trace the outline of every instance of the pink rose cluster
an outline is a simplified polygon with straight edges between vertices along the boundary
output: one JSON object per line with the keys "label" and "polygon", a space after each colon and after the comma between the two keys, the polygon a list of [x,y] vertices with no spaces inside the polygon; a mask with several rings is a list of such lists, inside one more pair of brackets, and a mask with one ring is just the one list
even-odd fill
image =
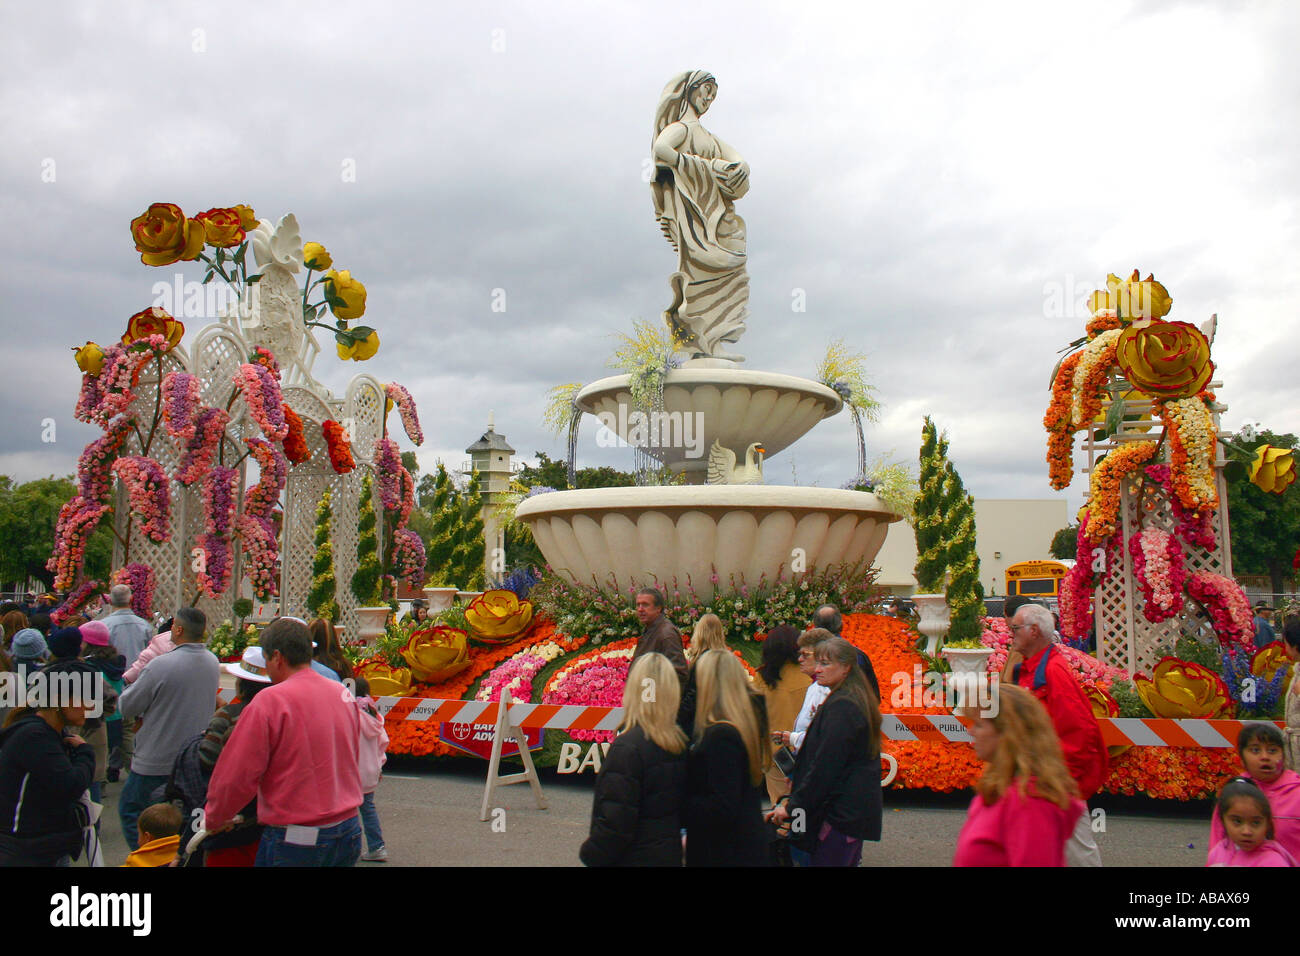
{"label": "pink rose cluster", "polygon": [[[620,707],[631,657],[612,652],[595,656],[581,662],[566,671],[548,687],[543,697],[543,704]],[[611,731],[573,730],[568,733],[575,740],[604,742],[613,740],[615,734]]]}
{"label": "pink rose cluster", "polygon": [[412,586],[418,586],[424,578],[427,556],[423,542],[419,535],[408,528],[399,528],[393,532],[392,564],[395,577],[406,578]]}
{"label": "pink rose cluster", "polygon": [[202,480],[212,466],[229,422],[229,416],[222,408],[204,407],[195,415],[193,436],[187,443],[174,476],[176,480],[187,486]]}
{"label": "pink rose cluster", "polygon": [[267,439],[274,442],[281,442],[288,433],[289,426],[283,412],[283,396],[278,382],[270,370],[263,364],[242,364],[234,377],[234,383],[239,390],[253,418]]}
{"label": "pink rose cluster", "polygon": [[1174,490],[1169,466],[1165,464],[1146,466],[1145,474],[1163,489],[1171,505],[1177,533],[1187,544],[1209,550],[1215,548],[1216,538],[1213,526],[1213,510],[1207,509],[1202,512],[1193,512],[1189,513],[1185,510],[1179,497]]}
{"label": "pink rose cluster", "polygon": [[1157,529],[1146,528],[1130,536],[1128,548],[1133,559],[1135,577],[1142,590],[1144,599],[1143,614],[1149,621],[1159,622],[1170,619],[1181,612],[1184,604],[1182,590],[1186,576],[1183,552],[1173,535]]}
{"label": "pink rose cluster", "polygon": [[103,367],[98,375],[85,374],[74,415],[80,421],[103,425],[126,410],[134,398],[134,389],[140,368],[151,359],[152,353],[148,350],[129,350],[120,345],[114,345],[104,350],[105,355]]}
{"label": "pink rose cluster", "polygon": [[264,602],[278,594],[279,558],[275,529],[271,519],[245,513],[238,519],[238,528],[242,543],[243,554],[247,560],[246,569],[256,597]]}
{"label": "pink rose cluster", "polygon": [[374,463],[378,492],[385,511],[396,511],[400,508],[402,494],[401,481],[401,474],[404,469],[396,443],[389,438],[381,438],[376,441],[374,448]]}
{"label": "pink rose cluster", "polygon": [[404,430],[410,440],[418,447],[423,443],[424,437],[419,421],[416,406],[414,400],[406,388],[396,383],[389,383],[385,389],[387,398],[392,401],[399,411]]}
{"label": "pink rose cluster", "polygon": [[87,444],[78,461],[78,496],[87,501],[106,502],[112,489],[112,462],[123,450],[130,425],[124,416],[118,416],[107,422],[105,434]]}
{"label": "pink rose cluster", "polygon": [[244,514],[261,518],[269,518],[279,503],[280,494],[287,482],[288,462],[279,445],[256,438],[249,438],[244,440],[259,468],[259,480],[245,495]]}
{"label": "pink rose cluster", "polygon": [[170,502],[169,481],[161,466],[154,459],[142,456],[127,456],[114,461],[112,468],[125,485],[131,510],[142,518],[140,529],[150,540],[160,543],[170,540]]}
{"label": "pink rose cluster", "polygon": [[204,568],[196,574],[199,588],[210,597],[216,598],[228,588],[232,571],[231,538],[235,517],[235,495],[239,474],[236,469],[222,466],[211,467],[203,479],[202,492],[205,521],[205,533],[199,537],[199,545],[204,553]]}
{"label": "pink rose cluster", "polygon": [[153,569],[147,565],[132,562],[114,572],[111,579],[113,584],[126,584],[132,589],[132,612],[141,617],[147,619],[151,611],[155,584]]}
{"label": "pink rose cluster", "polygon": [[169,436],[189,443],[195,436],[196,426],[195,418],[201,403],[201,381],[197,376],[178,371],[169,373],[162,381],[162,407],[165,426]]}
{"label": "pink rose cluster", "polygon": [[539,648],[530,648],[513,656],[493,669],[481,683],[474,700],[490,702],[499,701],[504,690],[509,689],[513,701],[527,703],[532,700],[532,680],[546,665],[551,658],[545,657]]}
{"label": "pink rose cluster", "polygon": [[51,622],[57,626],[61,626],[71,618],[78,614],[90,599],[100,588],[100,582],[96,580],[87,580],[70,593],[65,599],[50,615]]}
{"label": "pink rose cluster", "polygon": [[78,495],[62,506],[57,520],[55,532],[55,547],[45,567],[54,574],[53,588],[58,591],[67,590],[74,586],[84,566],[86,544],[90,535],[109,508],[105,504],[87,500]]}
{"label": "pink rose cluster", "polygon": [[1210,618],[1219,641],[1223,644],[1237,643],[1250,646],[1253,642],[1254,630],[1253,616],[1248,599],[1238,584],[1224,576],[1207,571],[1197,571],[1187,580],[1186,593],[1200,603]]}

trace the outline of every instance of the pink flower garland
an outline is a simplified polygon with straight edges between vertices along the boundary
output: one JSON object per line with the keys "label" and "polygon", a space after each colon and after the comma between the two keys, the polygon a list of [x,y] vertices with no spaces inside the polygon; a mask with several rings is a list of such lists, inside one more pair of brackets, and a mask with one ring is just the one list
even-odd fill
{"label": "pink flower garland", "polygon": [[1224,576],[1207,571],[1197,571],[1187,579],[1186,593],[1201,604],[1211,619],[1213,627],[1220,643],[1226,644],[1234,642],[1249,646],[1253,644],[1254,628],[1253,615],[1247,598],[1239,585]]}
{"label": "pink flower garland", "polygon": [[196,430],[195,417],[201,402],[201,380],[196,376],[183,372],[172,372],[163,378],[162,389],[162,406],[165,428],[171,437],[188,442],[194,438]]}
{"label": "pink flower garland", "polygon": [[1130,537],[1128,547],[1134,563],[1134,574],[1144,596],[1143,614],[1149,621],[1158,623],[1178,615],[1184,609],[1182,591],[1186,577],[1183,552],[1173,536],[1161,530],[1148,528],[1135,533]]}
{"label": "pink flower garland", "polygon": [[78,614],[100,587],[100,582],[96,580],[87,580],[77,587],[50,615],[51,622],[57,626],[61,626],[71,618]]}
{"label": "pink flower garland", "polygon": [[189,441],[173,476],[177,481],[187,486],[202,480],[208,473],[216,456],[230,419],[224,410],[213,407],[203,407],[194,418],[194,435]]}
{"label": "pink flower garland", "polygon": [[1164,464],[1148,466],[1145,470],[1146,476],[1161,487],[1169,500],[1176,525],[1176,533],[1189,545],[1197,546],[1208,551],[1215,547],[1216,538],[1213,526],[1213,509],[1207,509],[1201,513],[1187,511],[1174,490],[1169,466]]}
{"label": "pink flower garland", "polygon": [[169,524],[170,514],[170,499],[168,479],[158,462],[151,458],[140,456],[129,456],[115,460],[112,468],[126,487],[131,510],[143,519],[140,529],[150,540],[160,543],[168,541],[171,535]]}
{"label": "pink flower garland", "polygon": [[236,469],[218,466],[211,469],[203,479],[202,492],[205,520],[205,533],[199,537],[199,546],[204,552],[204,567],[196,576],[201,590],[213,599],[224,593],[229,585],[232,571],[231,534],[235,518],[235,495],[239,475]]}
{"label": "pink flower garland", "polygon": [[154,572],[149,566],[138,563],[129,563],[112,574],[111,580],[113,584],[127,584],[132,590],[132,610],[137,616],[148,619],[151,610],[155,586]]}
{"label": "pink flower garland", "polygon": [[279,502],[280,494],[287,482],[288,462],[279,445],[274,445],[260,439],[250,438],[245,441],[258,465],[260,472],[258,483],[251,488],[245,497],[244,514],[254,517],[268,518]]}
{"label": "pink flower garland", "polygon": [[122,452],[128,432],[129,424],[124,416],[118,416],[107,423],[105,435],[88,443],[81,454],[78,464],[78,495],[86,501],[106,502],[112,489],[112,461]]}
{"label": "pink flower garland", "polygon": [[272,520],[245,513],[239,517],[238,526],[244,555],[247,560],[246,570],[256,598],[265,601],[278,594],[278,549]]}
{"label": "pink flower garland", "polygon": [[418,534],[407,528],[398,528],[393,533],[392,563],[395,576],[407,578],[409,583],[414,587],[422,583],[425,573],[427,559],[424,544]]}
{"label": "pink flower garland", "polygon": [[376,441],[374,448],[374,464],[377,490],[385,511],[396,511],[400,507],[402,494],[401,473],[404,469],[396,443],[389,438],[381,438]]}
{"label": "pink flower garland", "polygon": [[134,390],[140,369],[153,357],[154,351],[148,346],[152,340],[143,340],[143,347],[127,349],[119,345],[110,346],[105,352],[104,366],[98,376],[85,375],[74,415],[78,420],[103,425],[116,416],[125,412],[135,397]]}
{"label": "pink flower garland", "polygon": [[288,433],[288,423],[283,414],[283,398],[279,385],[271,371],[265,365],[244,363],[234,377],[235,386],[239,389],[250,412],[268,440],[277,442],[282,441]]}
{"label": "pink flower garland", "polygon": [[387,398],[395,404],[399,411],[404,430],[408,437],[417,447],[423,443],[424,437],[420,424],[414,400],[406,388],[396,383],[389,383],[385,389]]}
{"label": "pink flower garland", "polygon": [[62,506],[57,520],[55,534],[55,548],[45,567],[54,574],[54,589],[60,591],[70,590],[74,585],[84,566],[86,542],[105,513],[109,511],[109,506],[77,496]]}

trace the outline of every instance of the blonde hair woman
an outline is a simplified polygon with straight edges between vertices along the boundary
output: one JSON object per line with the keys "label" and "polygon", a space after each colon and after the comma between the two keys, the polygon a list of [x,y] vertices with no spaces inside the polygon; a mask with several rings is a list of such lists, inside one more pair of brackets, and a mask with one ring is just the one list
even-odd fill
{"label": "blonde hair woman", "polygon": [[770,834],[763,824],[759,786],[771,754],[765,739],[765,720],[761,715],[762,699],[750,691],[744,668],[730,651],[705,651],[694,666],[698,691],[694,740],[688,761],[685,812],[687,835],[686,865],[691,866],[757,866],[769,863]]}
{"label": "blonde hair woman", "polygon": [[680,682],[672,663],[663,654],[649,653],[634,660],[625,683],[622,704],[625,712],[619,736],[613,741],[596,781],[590,835],[580,849],[580,858],[587,866],[681,866],[681,809],[686,773],[686,737],[675,722],[679,702]]}
{"label": "blonde hair woman", "polygon": [[697,700],[697,684],[694,668],[695,663],[703,653],[713,650],[728,651],[721,620],[714,614],[709,613],[702,616],[694,627],[689,645],[685,652],[687,663],[687,672],[682,685],[681,700],[677,721],[688,738],[694,734]]}
{"label": "blonde hair woman", "polygon": [[970,711],[965,715],[976,719],[971,731],[975,753],[985,764],[984,773],[976,784],[976,793],[957,843],[954,866],[1065,866],[1065,846],[1085,808],[1065,763],[1056,733],[1047,710],[1028,690],[1000,683],[997,714],[989,718]]}

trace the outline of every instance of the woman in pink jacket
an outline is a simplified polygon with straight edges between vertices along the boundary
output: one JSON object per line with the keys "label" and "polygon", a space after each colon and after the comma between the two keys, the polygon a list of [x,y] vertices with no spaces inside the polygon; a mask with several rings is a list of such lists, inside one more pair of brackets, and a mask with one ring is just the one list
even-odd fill
{"label": "woman in pink jacket", "polygon": [[991,718],[972,712],[975,722],[971,730],[976,755],[986,764],[957,844],[953,866],[1065,866],[1065,845],[1085,807],[1066,766],[1053,725],[1044,707],[1031,693],[1013,685],[1000,684],[997,715]]}

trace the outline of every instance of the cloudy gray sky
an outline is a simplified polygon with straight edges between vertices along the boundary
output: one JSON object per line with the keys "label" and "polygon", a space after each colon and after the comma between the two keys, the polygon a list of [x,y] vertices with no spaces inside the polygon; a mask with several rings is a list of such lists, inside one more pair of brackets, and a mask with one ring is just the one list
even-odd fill
{"label": "cloudy gray sky", "polygon": [[[913,461],[924,413],[951,432],[951,454],[977,497],[1048,497],[1041,418],[1056,350],[1082,331],[1077,303],[1110,272],[1151,271],[1172,291],[1175,319],[1221,318],[1215,353],[1230,428],[1251,420],[1279,429],[1300,429],[1300,387],[1294,374],[1300,291],[1297,224],[1300,76],[1294,68],[1300,6],[1284,3],[577,4],[74,3],[7,5],[0,16],[6,149],[0,157],[3,311],[9,359],[0,389],[9,424],[0,436],[0,471],[21,479],[72,472],[81,446],[98,432],[71,419],[79,380],[69,346],[114,340],[160,280],[202,278],[196,262],[155,270],[140,264],[127,225],[153,201],[175,202],[188,213],[243,202],[272,220],[289,212],[369,289],[367,321],[379,329],[384,347],[371,363],[317,362],[321,379],[339,391],[357,370],[406,384],[417,399],[428,438],[420,458],[458,463],[494,409],[498,428],[522,454],[564,452],[539,420],[549,386],[603,377],[616,332],[661,314],[675,257],[656,228],[642,171],[649,155],[652,112],[664,83],[681,69],[709,68],[721,86],[705,124],[746,156],[752,189],[737,207],[748,224],[752,315],[741,346],[750,367],[810,376],[833,338],[864,351],[886,415],[868,434],[869,452]],[[852,425],[843,414],[768,463],[767,480],[840,485],[856,468]],[[593,422],[584,427],[580,463],[630,466],[630,451],[597,447]],[[41,419],[58,421],[57,442],[41,443]],[[494,289],[506,290],[506,312],[491,311]],[[807,312],[793,312],[794,290],[805,290]]]}

